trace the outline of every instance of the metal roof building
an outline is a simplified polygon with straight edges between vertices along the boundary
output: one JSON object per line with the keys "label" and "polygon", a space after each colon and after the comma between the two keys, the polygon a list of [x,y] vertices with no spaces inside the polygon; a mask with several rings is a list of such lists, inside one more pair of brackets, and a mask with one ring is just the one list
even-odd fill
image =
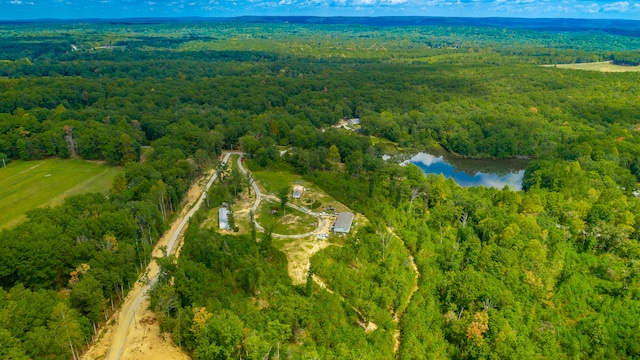
{"label": "metal roof building", "polygon": [[228,221],[228,209],[225,207],[221,207],[219,210],[219,229],[226,230],[230,229],[229,228]]}
{"label": "metal roof building", "polygon": [[336,220],[334,224],[333,231],[337,233],[349,233],[354,218],[354,214],[350,212],[342,212],[338,214],[338,215]]}
{"label": "metal roof building", "polygon": [[293,188],[293,193],[292,197],[295,199],[297,199],[301,197],[301,195],[304,191],[304,187],[303,187],[299,185],[295,185]]}

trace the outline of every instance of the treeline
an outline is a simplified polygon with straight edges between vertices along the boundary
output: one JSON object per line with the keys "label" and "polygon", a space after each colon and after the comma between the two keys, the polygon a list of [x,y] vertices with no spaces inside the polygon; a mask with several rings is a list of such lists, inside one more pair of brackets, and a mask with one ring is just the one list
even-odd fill
{"label": "treeline", "polygon": [[[342,57],[369,59],[412,58],[423,56],[434,50],[461,52],[476,51],[489,48],[508,52],[534,49],[583,54],[626,51],[637,50],[639,43],[637,37],[631,36],[635,30],[631,27],[615,36],[616,31],[609,24],[606,29],[610,34],[585,28],[569,31],[519,29],[514,26],[489,24],[485,26],[455,24],[447,25],[369,27],[356,24],[304,24],[217,22],[181,22],[160,24],[92,24],[91,32],[87,32],[84,24],[5,24],[0,27],[1,33],[0,59],[13,61],[26,58],[34,62],[52,60],[64,55],[76,56],[80,55],[99,56],[115,50],[115,58],[128,51],[167,49],[173,51],[217,49],[230,54],[234,50],[253,52],[260,56],[260,52],[297,57],[332,57],[337,54]],[[171,57],[181,57],[174,53]]]}
{"label": "treeline", "polygon": [[144,134],[140,129],[140,123],[136,121],[130,124],[125,120],[120,120],[118,124],[112,123],[108,115],[100,121],[90,119],[86,121],[78,120],[74,113],[65,114],[66,110],[63,105],[58,105],[54,111],[41,110],[48,114],[46,122],[40,122],[32,113],[28,113],[20,108],[15,111],[15,115],[6,114],[0,114],[0,126],[2,133],[0,137],[0,148],[9,158],[25,160],[31,160],[49,157],[71,158],[80,157],[89,160],[103,160],[113,165],[122,165],[129,162],[138,161],[140,154],[140,147],[144,140]]}
{"label": "treeline", "polygon": [[614,64],[630,66],[636,66],[640,65],[640,52],[631,52],[617,53],[611,57]]}

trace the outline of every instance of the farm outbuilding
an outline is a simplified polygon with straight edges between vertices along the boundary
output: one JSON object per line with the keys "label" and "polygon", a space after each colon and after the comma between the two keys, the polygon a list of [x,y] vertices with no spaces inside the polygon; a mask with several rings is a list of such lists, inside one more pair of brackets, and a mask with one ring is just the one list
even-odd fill
{"label": "farm outbuilding", "polygon": [[333,231],[337,233],[349,233],[354,219],[354,214],[350,212],[339,212],[333,227]]}
{"label": "farm outbuilding", "polygon": [[228,220],[228,209],[225,207],[221,207],[219,210],[219,229],[223,230],[227,230],[229,229]]}
{"label": "farm outbuilding", "polygon": [[299,185],[295,185],[293,188],[293,192],[292,196],[295,200],[296,199],[300,198],[305,189],[304,188],[303,186]]}

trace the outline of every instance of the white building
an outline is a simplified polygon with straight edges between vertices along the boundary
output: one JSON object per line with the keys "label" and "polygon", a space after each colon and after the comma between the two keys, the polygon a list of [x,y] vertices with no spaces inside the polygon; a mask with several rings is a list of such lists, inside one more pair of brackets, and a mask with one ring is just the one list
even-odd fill
{"label": "white building", "polygon": [[229,229],[228,220],[228,209],[225,207],[221,207],[219,210],[219,229],[223,230],[227,230]]}

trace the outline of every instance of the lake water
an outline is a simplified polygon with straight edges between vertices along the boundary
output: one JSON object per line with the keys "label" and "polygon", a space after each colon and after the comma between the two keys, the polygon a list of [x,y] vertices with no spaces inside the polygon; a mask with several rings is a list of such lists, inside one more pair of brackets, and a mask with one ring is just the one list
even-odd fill
{"label": "lake water", "polygon": [[524,172],[529,160],[509,159],[485,159],[481,160],[456,157],[450,154],[433,152],[433,154],[427,153],[419,153],[402,162],[401,165],[411,163],[419,167],[426,174],[442,174],[447,178],[453,178],[456,183],[461,186],[480,186],[500,188],[507,186],[514,190],[521,190]]}

